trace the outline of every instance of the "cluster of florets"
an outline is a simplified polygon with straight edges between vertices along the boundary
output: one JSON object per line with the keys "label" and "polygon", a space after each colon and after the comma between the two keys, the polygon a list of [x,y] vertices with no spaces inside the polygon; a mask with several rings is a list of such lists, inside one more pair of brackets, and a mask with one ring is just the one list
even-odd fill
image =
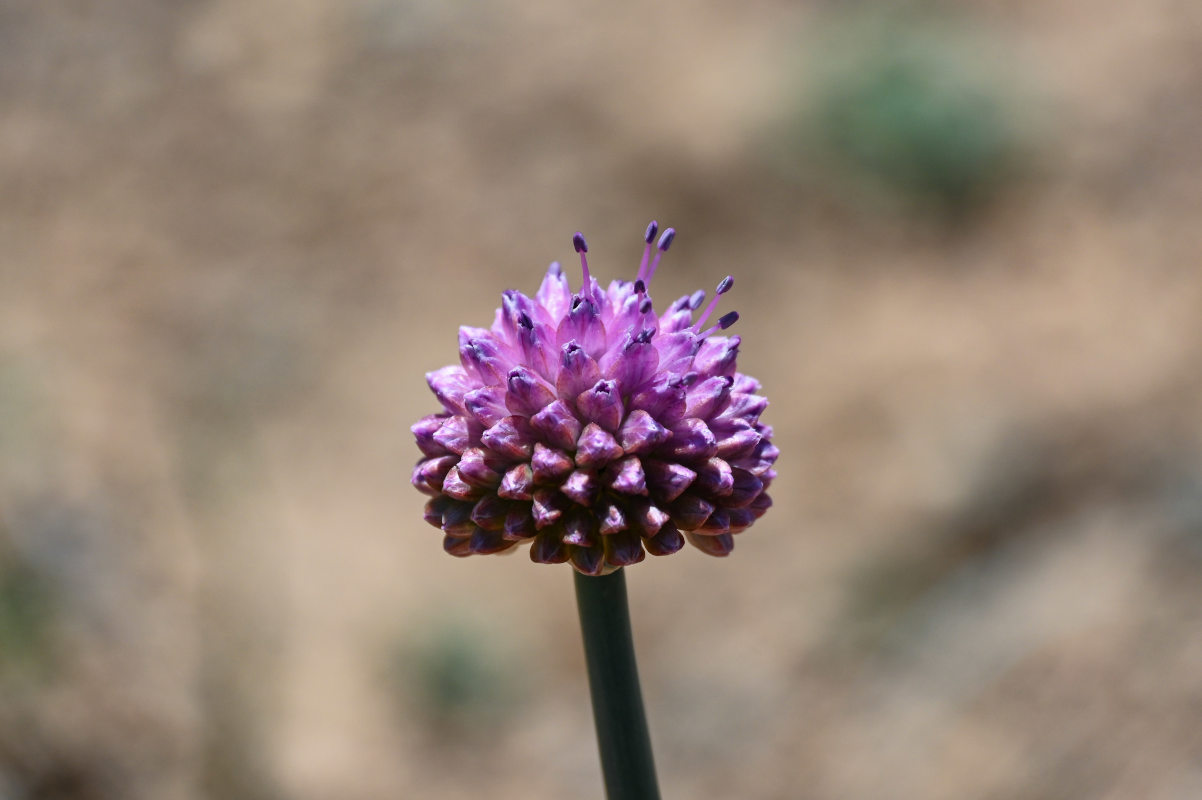
{"label": "cluster of florets", "polygon": [[709,328],[704,326],[734,279],[726,277],[705,309],[705,291],[678,299],[659,316],[647,289],[676,232],[669,227],[656,242],[657,223],[647,227],[643,257],[635,281],[613,281],[604,292],[589,273],[584,236],[574,235],[584,277],[580,292],[573,293],[559,263],[552,263],[534,299],[514,290],[505,291],[491,329],[461,327],[459,337],[460,364],[429,373],[426,379],[445,411],[425,417],[412,427],[423,456],[413,471],[412,484],[431,497],[424,518],[444,532],[444,550],[457,556],[503,552],[528,541],[533,562],[570,563],[580,572],[594,575],[679,550],[686,540],[709,555],[726,556],[733,548],[733,538],[766,512],[778,449],[771,444],[772,429],[758,420],[767,403],[756,380],[735,371],[740,337],[714,335],[739,319],[735,311],[725,315]]}

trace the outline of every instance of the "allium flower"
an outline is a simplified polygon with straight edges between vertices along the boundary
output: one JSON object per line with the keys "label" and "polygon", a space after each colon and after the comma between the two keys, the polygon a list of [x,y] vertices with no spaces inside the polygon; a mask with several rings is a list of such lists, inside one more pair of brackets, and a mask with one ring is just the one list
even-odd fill
{"label": "allium flower", "polygon": [[740,338],[714,335],[739,319],[734,311],[705,326],[733,279],[727,276],[703,311],[704,290],[678,299],[659,315],[648,292],[653,277],[676,232],[669,227],[656,243],[657,223],[646,228],[644,253],[635,281],[614,280],[605,291],[590,274],[583,235],[573,237],[583,272],[582,288],[574,294],[559,264],[552,263],[534,299],[514,290],[505,291],[491,329],[460,327],[460,363],[427,374],[428,383],[445,411],[425,417],[412,427],[423,456],[413,471],[412,485],[430,496],[424,518],[445,533],[444,550],[456,556],[497,553],[529,541],[531,560],[542,563],[570,562],[581,573],[595,575],[680,549],[685,540],[710,555],[723,556],[733,550],[733,535],[746,529],[771,506],[768,489],[778,451],[771,443],[772,429],[758,420],[767,403],[756,380],[735,371]]}

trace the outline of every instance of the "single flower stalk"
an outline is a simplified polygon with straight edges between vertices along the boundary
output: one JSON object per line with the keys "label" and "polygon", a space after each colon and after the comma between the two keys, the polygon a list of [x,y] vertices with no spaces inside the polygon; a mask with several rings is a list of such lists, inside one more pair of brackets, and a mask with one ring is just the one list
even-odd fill
{"label": "single flower stalk", "polygon": [[460,327],[459,363],[427,374],[427,381],[443,408],[412,426],[423,456],[413,471],[412,484],[430,497],[424,518],[444,533],[444,550],[456,556],[502,553],[528,543],[531,560],[541,563],[570,562],[577,572],[595,577],[644,560],[645,554],[665,555],[679,551],[686,541],[709,555],[727,556],[735,539],[771,506],[768,490],[778,449],[771,443],[772,429],[759,421],[767,402],[757,381],[735,370],[740,337],[720,335],[740,318],[733,310],[711,320],[734,278],[724,278],[707,305],[704,290],[683,297],[657,312],[651,296],[652,281],[676,234],[649,224],[642,259],[634,280],[615,280],[604,290],[590,272],[584,235],[577,233],[572,241],[581,261],[582,282],[575,292],[559,263],[551,264],[535,297],[506,290],[491,328]]}
{"label": "single flower stalk", "polygon": [[659,795],[638,678],[622,567],[680,550],[686,541],[709,555],[724,556],[733,551],[734,537],[766,512],[778,449],[771,443],[772,429],[759,421],[767,402],[757,381],[735,370],[740,337],[719,335],[740,318],[733,310],[710,321],[734,279],[723,278],[707,305],[705,291],[683,296],[658,313],[649,289],[676,232],[669,227],[660,237],[654,220],[646,228],[643,256],[633,281],[615,280],[604,291],[590,272],[584,235],[577,233],[572,241],[581,261],[582,282],[576,292],[557,262],[552,264],[534,298],[508,289],[490,329],[462,327],[459,333],[460,363],[427,374],[427,380],[444,411],[423,418],[412,427],[423,456],[413,471],[412,485],[430,496],[424,518],[443,532],[444,549],[456,557],[508,552],[525,543],[535,563],[572,563],[604,780],[609,800],[658,800]]}

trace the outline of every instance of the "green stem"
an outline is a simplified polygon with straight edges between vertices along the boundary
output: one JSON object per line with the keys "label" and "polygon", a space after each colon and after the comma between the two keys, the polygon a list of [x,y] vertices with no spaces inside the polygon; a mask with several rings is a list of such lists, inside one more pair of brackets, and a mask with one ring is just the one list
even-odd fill
{"label": "green stem", "polygon": [[575,572],[575,587],[603,774],[608,800],[660,800],[650,740],[642,700],[630,624],[624,570],[619,569],[608,575],[594,577]]}

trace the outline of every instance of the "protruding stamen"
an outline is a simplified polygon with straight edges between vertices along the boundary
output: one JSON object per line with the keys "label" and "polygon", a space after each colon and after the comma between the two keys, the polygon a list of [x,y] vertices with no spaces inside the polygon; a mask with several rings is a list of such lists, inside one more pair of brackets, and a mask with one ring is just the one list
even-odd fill
{"label": "protruding stamen", "polygon": [[585,293],[589,290],[590,282],[590,274],[586,254],[588,250],[587,242],[581,232],[576,232],[573,237],[573,245],[576,252],[580,254],[583,282],[581,294]]}
{"label": "protruding stamen", "polygon": [[640,278],[634,282],[634,290],[636,294],[645,294],[646,290],[646,285],[644,281]]}
{"label": "protruding stamen", "polygon": [[739,320],[739,315],[737,311],[733,311],[724,315],[719,319],[717,324],[702,332],[699,337],[703,338],[719,330],[726,330]]}
{"label": "protruding stamen", "polygon": [[674,228],[667,228],[660,237],[657,246],[657,251],[646,275],[646,280],[648,283],[652,280],[664,253],[666,253],[675,238],[676,232]]}
{"label": "protruding stamen", "polygon": [[707,294],[705,290],[697,290],[688,300],[688,308],[694,311],[700,308],[705,299]]}
{"label": "protruding stamen", "polygon": [[559,261],[554,261],[549,265],[548,272],[555,276],[558,276],[563,274],[562,268]]}
{"label": "protruding stamen", "polygon": [[645,276],[646,271],[649,261],[658,227],[657,221],[653,220],[648,225],[645,232],[645,241],[646,243],[638,271],[636,275],[636,280],[642,280]]}
{"label": "protruding stamen", "polygon": [[710,302],[693,327],[694,332],[700,331],[701,327],[715,309],[719,302],[721,295],[729,291],[733,285],[733,276],[728,276],[720,282],[715,291],[715,295]]}

